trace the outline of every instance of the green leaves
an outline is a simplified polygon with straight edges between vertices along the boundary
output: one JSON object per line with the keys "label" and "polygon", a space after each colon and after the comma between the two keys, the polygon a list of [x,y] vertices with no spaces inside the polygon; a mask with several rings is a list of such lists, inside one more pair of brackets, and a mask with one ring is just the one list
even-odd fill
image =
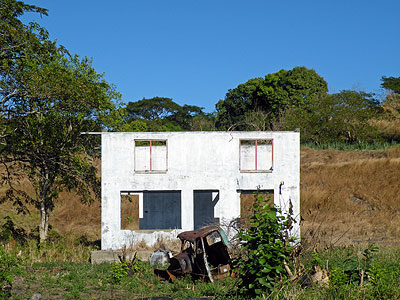
{"label": "green leaves", "polygon": [[382,87],[391,91],[395,93],[400,94],[400,77],[387,77],[383,76],[381,80],[382,80],[382,84],[381,85]]}
{"label": "green leaves", "polygon": [[8,173],[12,179],[26,177],[34,188],[34,197],[12,186],[12,180],[7,181],[11,184],[6,196],[22,207],[29,203],[33,204],[41,211],[40,237],[42,241],[46,237],[49,217],[60,191],[64,189],[77,191],[83,202],[89,202],[100,195],[100,187],[97,171],[91,162],[97,153],[99,141],[98,137],[80,134],[84,132],[101,131],[104,125],[113,127],[117,122],[110,122],[111,117],[120,116],[113,102],[121,97],[115,87],[104,80],[103,75],[96,72],[92,66],[90,59],[69,54],[63,47],[57,48],[55,42],[48,40],[47,31],[36,24],[25,25],[18,19],[26,10],[47,14],[47,10],[12,0],[0,0],[1,25],[0,30],[0,55],[2,59],[0,66],[0,90],[1,100],[0,107],[3,145],[0,154],[1,161],[10,168],[15,166],[19,173]]}
{"label": "green leaves", "polygon": [[111,283],[118,284],[126,277],[127,277],[129,269],[129,263],[126,261],[122,262],[113,264],[110,271],[110,279]]}
{"label": "green leaves", "polygon": [[21,261],[15,254],[7,252],[1,245],[0,247],[0,299],[9,299],[11,296],[11,290],[15,275],[16,277],[21,271],[21,266],[20,268]]}
{"label": "green leaves", "polygon": [[191,105],[185,105],[181,106],[173,101],[172,99],[163,97],[154,97],[149,99],[144,99],[134,102],[129,102],[126,107],[124,117],[126,120],[126,124],[122,126],[120,130],[133,131],[173,131],[190,130],[199,126],[206,128],[210,126],[209,122],[211,122],[212,116],[203,112],[203,108]]}
{"label": "green leaves", "polygon": [[276,117],[282,111],[288,108],[293,107],[307,106],[308,102],[312,97],[324,95],[328,92],[327,84],[324,79],[317,74],[314,70],[303,67],[296,67],[291,70],[281,70],[276,73],[266,75],[265,78],[254,78],[249,80],[245,83],[238,85],[235,89],[229,90],[224,99],[219,101],[216,106],[217,112],[217,125],[221,128],[227,128],[233,125],[240,130],[246,130],[249,125],[245,121],[244,117],[247,112],[258,111],[269,114],[269,118]]}
{"label": "green leaves", "polygon": [[277,283],[282,279],[286,278],[287,274],[283,266],[285,262],[289,260],[292,249],[290,245],[291,239],[287,239],[286,234],[291,229],[288,220],[291,216],[282,215],[280,209],[270,206],[269,201],[263,202],[262,197],[258,197],[254,205],[254,213],[250,217],[250,227],[240,229],[239,237],[242,242],[241,248],[243,252],[237,264],[236,268],[242,281],[242,290],[245,294],[256,295],[267,294],[271,293]]}
{"label": "green leaves", "polygon": [[311,98],[306,107],[298,107],[292,108],[281,114],[281,123],[283,123],[283,129],[293,130],[295,128],[301,128],[301,134],[302,142],[313,142],[318,144],[322,143],[339,142],[352,143],[367,142],[375,139],[378,133],[371,123],[371,118],[376,117],[380,111],[377,101],[369,94],[363,92],[349,91],[342,91],[339,93]]}
{"label": "green leaves", "polygon": [[[343,286],[345,285],[358,286],[370,281],[374,282],[378,270],[374,264],[375,262],[376,254],[379,248],[373,244],[369,244],[367,248],[364,249],[361,256],[354,254],[353,248],[347,251],[347,257],[339,264],[333,265],[330,271],[330,279],[331,283],[335,286]],[[322,266],[319,262],[318,265]],[[318,264],[315,262],[314,260],[314,264]]]}
{"label": "green leaves", "polygon": [[110,282],[114,284],[119,284],[127,277],[132,275],[136,276],[143,271],[143,267],[142,266],[138,261],[134,260],[132,261],[124,261],[112,264],[110,272],[109,277]]}

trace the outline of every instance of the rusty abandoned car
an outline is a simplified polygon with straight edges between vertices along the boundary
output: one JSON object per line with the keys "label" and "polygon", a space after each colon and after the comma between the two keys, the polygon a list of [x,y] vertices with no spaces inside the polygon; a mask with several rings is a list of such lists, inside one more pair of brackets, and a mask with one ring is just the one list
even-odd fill
{"label": "rusty abandoned car", "polygon": [[224,231],[220,228],[216,226],[208,226],[198,230],[182,232],[177,236],[181,241],[181,252],[170,259],[170,264],[167,270],[154,269],[154,274],[161,279],[172,281],[178,276],[186,274],[191,274],[194,278],[209,280],[212,282],[216,279],[227,276],[230,269],[230,257],[228,251],[228,240]]}

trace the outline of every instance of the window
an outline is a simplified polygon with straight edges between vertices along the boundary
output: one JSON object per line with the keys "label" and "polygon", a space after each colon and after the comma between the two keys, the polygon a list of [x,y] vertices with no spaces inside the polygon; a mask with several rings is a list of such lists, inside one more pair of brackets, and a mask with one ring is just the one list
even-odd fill
{"label": "window", "polygon": [[139,213],[140,195],[139,193],[121,192],[121,229],[126,230],[139,230]]}
{"label": "window", "polygon": [[248,139],[244,140],[239,140],[239,168],[241,172],[271,172],[273,168],[273,140],[269,139]]}
{"label": "window", "polygon": [[135,166],[135,172],[167,172],[167,140],[135,140],[134,160]]}

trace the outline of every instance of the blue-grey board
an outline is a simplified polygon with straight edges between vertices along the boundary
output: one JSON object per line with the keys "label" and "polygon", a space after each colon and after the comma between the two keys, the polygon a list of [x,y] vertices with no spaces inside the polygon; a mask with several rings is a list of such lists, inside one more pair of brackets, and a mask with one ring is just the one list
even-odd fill
{"label": "blue-grey board", "polygon": [[149,191],[147,192],[143,192],[143,216],[140,220],[139,228],[144,230],[159,229],[181,229],[181,191]]}
{"label": "blue-grey board", "polygon": [[213,200],[212,195],[213,191],[194,191],[194,229],[196,230],[204,226],[210,225],[215,223],[214,214],[214,207],[219,199],[219,195]]}

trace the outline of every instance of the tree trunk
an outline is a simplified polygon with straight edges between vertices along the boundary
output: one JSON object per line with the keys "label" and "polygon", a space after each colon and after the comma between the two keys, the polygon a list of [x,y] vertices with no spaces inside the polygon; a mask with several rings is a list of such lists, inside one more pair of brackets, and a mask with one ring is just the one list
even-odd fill
{"label": "tree trunk", "polygon": [[51,181],[49,179],[49,175],[46,169],[41,173],[43,174],[41,179],[40,186],[40,216],[39,237],[39,241],[40,243],[44,242],[47,238],[49,221],[50,209],[49,204],[50,206],[50,203],[48,197],[49,189],[49,185],[51,185]]}
{"label": "tree trunk", "polygon": [[46,240],[48,232],[49,218],[49,213],[45,206],[45,199],[41,199],[40,216],[40,222],[39,233],[40,243],[44,242]]}

